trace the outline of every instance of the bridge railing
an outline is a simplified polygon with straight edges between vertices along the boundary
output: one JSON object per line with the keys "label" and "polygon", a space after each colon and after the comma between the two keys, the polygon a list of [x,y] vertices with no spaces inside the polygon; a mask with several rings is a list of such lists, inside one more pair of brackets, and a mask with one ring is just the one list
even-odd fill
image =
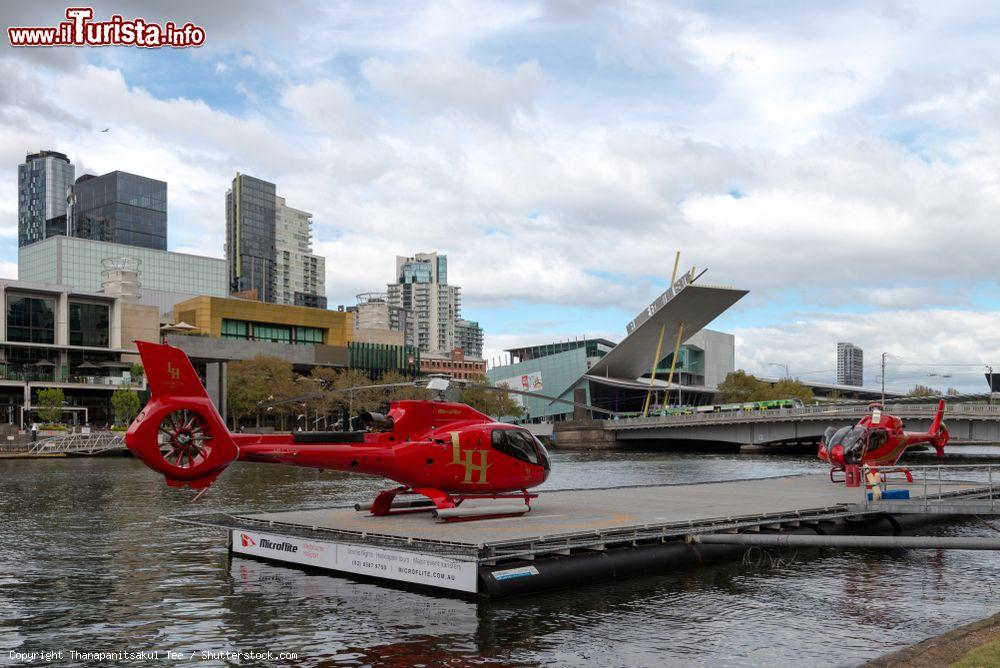
{"label": "bridge railing", "polygon": [[[828,405],[764,410],[697,413],[681,415],[664,415],[605,420],[605,427],[612,430],[668,426],[687,426],[691,425],[785,421],[797,419],[842,419],[856,421],[869,412],[868,405]],[[1000,419],[1000,405],[976,404],[955,404],[947,406],[945,416],[961,416],[984,419]],[[888,404],[886,410],[895,415],[905,418],[933,417],[937,404]]]}
{"label": "bridge railing", "polygon": [[30,448],[30,454],[84,454],[91,455],[112,450],[125,449],[124,434],[110,431],[101,431],[87,434],[73,433],[39,441]]}

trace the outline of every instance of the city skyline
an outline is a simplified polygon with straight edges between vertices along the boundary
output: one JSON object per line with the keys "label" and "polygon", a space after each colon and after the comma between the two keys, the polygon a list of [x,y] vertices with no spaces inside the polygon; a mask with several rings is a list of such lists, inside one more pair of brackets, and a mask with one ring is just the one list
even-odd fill
{"label": "city skyline", "polygon": [[[767,11],[694,5],[635,6],[473,3],[459,9],[433,4],[399,6],[388,42],[377,10],[348,6],[342,15],[309,2],[295,5],[301,18],[294,27],[269,5],[249,3],[238,19],[209,6],[191,10],[210,35],[203,48],[181,52],[118,49],[0,50],[0,67],[22,94],[2,101],[0,161],[11,169],[0,183],[0,274],[16,276],[16,168],[29,150],[50,149],[68,154],[80,173],[130,172],[159,178],[171,184],[171,250],[221,256],[224,231],[220,198],[236,170],[278,182],[289,201],[317,216],[318,255],[326,255],[329,303],[351,303],[354,294],[379,288],[394,256],[429,249],[452,257],[454,282],[463,286],[464,314],[485,328],[487,359],[502,349],[584,335],[621,339],[625,324],[667,284],[674,250],[682,250],[682,264],[710,268],[703,280],[749,288],[748,299],[712,326],[737,335],[737,367],[773,376],[776,362],[815,380],[835,377],[829,347],[846,338],[875,355],[890,353],[889,385],[936,384],[926,364],[961,364],[950,385],[982,387],[981,365],[1000,359],[997,285],[989,255],[1000,198],[990,184],[996,176],[996,133],[989,122],[996,18],[977,5],[905,8],[851,3],[834,8],[799,8],[783,16],[778,34]],[[41,3],[4,9],[9,25],[49,24],[64,8]],[[930,60],[927,44],[954,44],[944,59]],[[179,10],[150,7],[151,21]],[[117,5],[96,5],[99,16]]]}

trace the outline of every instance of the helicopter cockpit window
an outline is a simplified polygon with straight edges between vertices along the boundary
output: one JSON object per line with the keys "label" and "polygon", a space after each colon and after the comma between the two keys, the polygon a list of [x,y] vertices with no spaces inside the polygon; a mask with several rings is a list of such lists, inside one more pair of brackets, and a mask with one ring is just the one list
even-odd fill
{"label": "helicopter cockpit window", "polygon": [[828,442],[832,444],[841,444],[846,436],[851,431],[852,427],[848,426],[840,429],[835,432],[829,440]]}
{"label": "helicopter cockpit window", "polygon": [[860,453],[865,444],[867,431],[865,427],[858,426],[850,429],[848,433],[842,438],[841,443],[844,450],[845,456],[852,453]]}
{"label": "helicopter cockpit window", "polygon": [[514,458],[536,465],[540,464],[531,433],[518,429],[495,429],[492,435],[492,446],[499,451]]}
{"label": "helicopter cockpit window", "polygon": [[888,439],[888,433],[886,429],[871,429],[869,433],[868,442],[868,446],[869,450],[877,449],[886,443]]}

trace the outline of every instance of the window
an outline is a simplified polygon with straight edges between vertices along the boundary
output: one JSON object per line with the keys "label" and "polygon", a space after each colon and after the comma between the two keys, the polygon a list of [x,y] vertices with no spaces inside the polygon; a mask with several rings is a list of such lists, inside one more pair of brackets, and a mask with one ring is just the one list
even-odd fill
{"label": "window", "polygon": [[223,319],[220,333],[222,338],[248,339],[248,322],[228,319]]}
{"label": "window", "polygon": [[318,328],[306,327],[300,326],[295,328],[295,342],[301,344],[323,344],[323,330]]}
{"label": "window", "polygon": [[22,295],[10,294],[7,299],[7,337],[9,341],[54,344],[54,324],[55,302],[54,298],[44,297],[31,297]]}
{"label": "window", "polygon": [[533,438],[528,432],[518,429],[495,429],[492,435],[492,444],[493,448],[511,457],[536,465],[540,463]]}
{"label": "window", "polygon": [[109,347],[109,306],[105,304],[70,302],[69,307],[70,324],[69,331],[69,344],[77,346]]}

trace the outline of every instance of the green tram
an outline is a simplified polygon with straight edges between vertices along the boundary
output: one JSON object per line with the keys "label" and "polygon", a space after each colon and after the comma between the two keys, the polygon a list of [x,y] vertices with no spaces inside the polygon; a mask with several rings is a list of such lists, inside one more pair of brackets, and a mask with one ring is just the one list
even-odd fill
{"label": "green tram", "polygon": [[803,402],[798,399],[776,399],[763,401],[730,403],[696,406],[681,406],[661,408],[654,414],[663,415],[686,415],[698,413],[750,412],[755,411],[799,408],[803,408]]}

